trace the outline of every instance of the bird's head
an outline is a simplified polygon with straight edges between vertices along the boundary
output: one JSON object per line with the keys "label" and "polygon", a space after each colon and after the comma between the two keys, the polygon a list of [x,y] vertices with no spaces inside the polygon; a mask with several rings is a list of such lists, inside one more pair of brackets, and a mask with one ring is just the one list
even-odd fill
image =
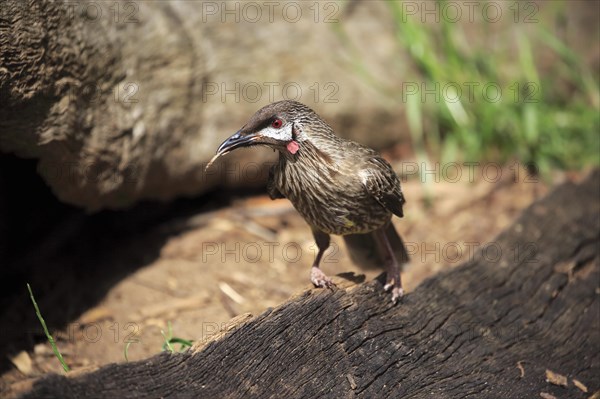
{"label": "bird's head", "polygon": [[242,128],[223,142],[219,147],[216,154],[210,162],[207,168],[219,157],[239,148],[260,145],[268,146],[281,152],[293,155],[301,150],[303,141],[307,140],[307,133],[304,127],[312,123],[324,123],[313,110],[301,103],[289,100],[285,100],[270,104],[258,110]]}

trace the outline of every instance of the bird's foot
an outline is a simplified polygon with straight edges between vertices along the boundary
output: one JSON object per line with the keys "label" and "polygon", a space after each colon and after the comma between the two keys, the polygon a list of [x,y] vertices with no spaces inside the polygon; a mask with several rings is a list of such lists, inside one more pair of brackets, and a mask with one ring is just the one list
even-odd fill
{"label": "bird's foot", "polygon": [[320,268],[313,266],[311,270],[311,280],[313,284],[317,287],[326,288],[330,288],[335,287],[335,283],[328,277],[324,273]]}
{"label": "bird's foot", "polygon": [[384,286],[384,290],[388,292],[391,288],[392,295],[392,299],[391,299],[394,304],[396,304],[397,300],[404,295],[404,292],[399,281],[397,285],[394,278],[393,280],[388,280],[388,281]]}

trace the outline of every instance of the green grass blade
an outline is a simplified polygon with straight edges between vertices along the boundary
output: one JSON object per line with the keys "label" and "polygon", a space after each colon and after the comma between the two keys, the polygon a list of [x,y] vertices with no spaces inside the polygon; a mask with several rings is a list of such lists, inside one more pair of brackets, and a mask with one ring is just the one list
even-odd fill
{"label": "green grass blade", "polygon": [[51,334],[50,334],[44,319],[43,318],[37,303],[36,303],[31,287],[27,282],[27,288],[29,292],[31,299],[35,309],[36,314],[42,326],[46,336],[52,348],[55,355],[61,364],[65,372],[69,372],[70,370],[58,348]]}
{"label": "green grass blade", "polygon": [[124,357],[127,362],[129,362],[128,355],[128,351],[129,347],[133,342],[134,341],[130,341],[126,343],[124,347]]}

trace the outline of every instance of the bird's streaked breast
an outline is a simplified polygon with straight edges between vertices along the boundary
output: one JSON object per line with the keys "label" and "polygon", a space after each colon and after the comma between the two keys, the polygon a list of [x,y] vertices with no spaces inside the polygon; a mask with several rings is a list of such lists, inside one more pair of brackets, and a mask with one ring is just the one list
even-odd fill
{"label": "bird's streaked breast", "polygon": [[300,153],[295,161],[289,161],[282,157],[276,168],[274,177],[276,186],[285,197],[289,199],[297,210],[306,220],[310,224],[327,233],[341,235],[347,234],[364,233],[375,230],[385,224],[391,217],[391,213],[378,203],[365,189],[359,163],[349,162],[339,163],[323,149],[318,149],[309,143],[302,143]]}

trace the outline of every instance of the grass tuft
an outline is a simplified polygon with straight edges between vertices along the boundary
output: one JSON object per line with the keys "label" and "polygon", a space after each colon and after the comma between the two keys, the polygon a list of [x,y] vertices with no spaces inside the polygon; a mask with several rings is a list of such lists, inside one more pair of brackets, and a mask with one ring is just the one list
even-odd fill
{"label": "grass tuft", "polygon": [[193,341],[177,337],[173,337],[172,325],[170,321],[168,321],[168,334],[165,334],[164,330],[161,330],[161,333],[165,341],[162,348],[163,351],[168,351],[172,353],[176,352],[172,344],[179,344],[180,346],[178,352],[182,352],[193,345]]}
{"label": "grass tuft", "polygon": [[[535,24],[516,23],[503,27],[480,20],[475,28],[464,22],[454,23],[443,17],[438,24],[422,23],[419,16],[408,15],[401,2],[390,1],[385,3],[389,7],[395,34],[398,64],[410,64],[403,81],[418,89],[418,94],[408,96],[405,84],[401,92],[392,92],[381,77],[371,74],[351,43],[342,23],[334,28],[344,46],[349,47],[351,62],[361,78],[389,100],[404,108],[416,156],[422,161],[430,157],[441,161],[496,162],[506,163],[516,161],[543,175],[554,169],[579,169],[600,164],[600,89],[597,76],[567,44],[552,29],[554,23],[565,20],[566,2],[556,2],[544,9]],[[437,5],[442,9],[449,2],[441,1]],[[495,88],[500,88],[501,94],[495,99]],[[425,91],[439,93],[423,95]],[[488,85],[488,94],[482,91]],[[473,89],[473,97],[467,94]]]}

